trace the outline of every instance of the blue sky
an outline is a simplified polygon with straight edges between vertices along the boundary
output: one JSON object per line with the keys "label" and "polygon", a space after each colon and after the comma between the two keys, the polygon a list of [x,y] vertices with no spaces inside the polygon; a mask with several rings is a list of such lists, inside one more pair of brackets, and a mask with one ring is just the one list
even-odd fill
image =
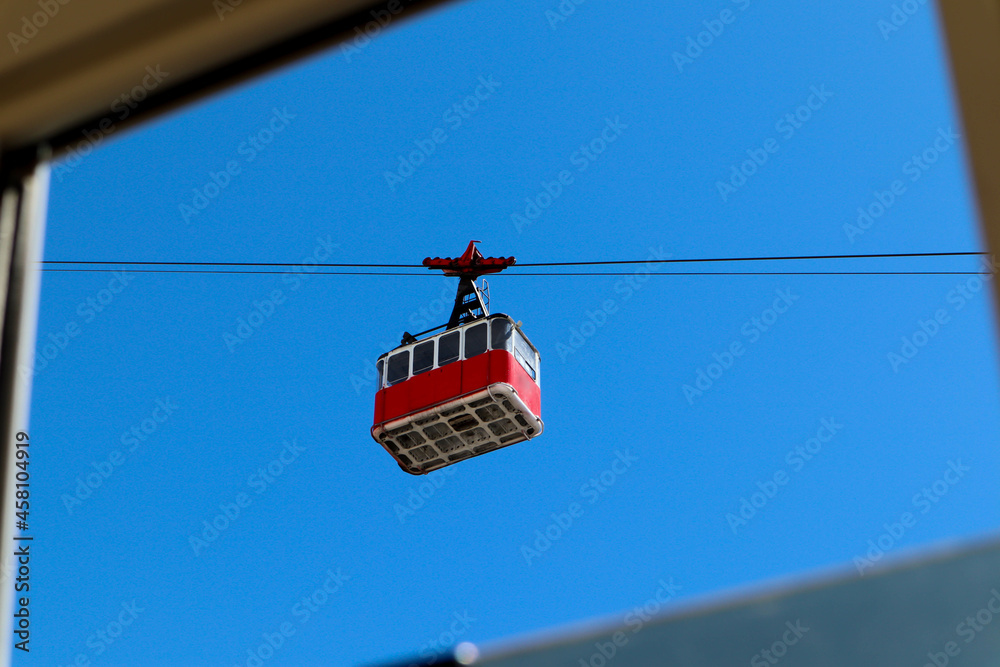
{"label": "blue sky", "polygon": [[[1000,422],[991,282],[970,276],[652,276],[643,265],[625,267],[626,276],[535,278],[512,271],[491,279],[493,309],[519,319],[541,354],[543,436],[422,478],[409,476],[370,438],[374,360],[422,320],[444,321],[456,282],[442,277],[314,276],[309,262],[419,263],[425,256],[456,255],[475,237],[486,255],[514,255],[521,262],[982,250],[936,16],[928,4],[893,19],[894,3],[693,2],[574,5],[532,0],[464,2],[382,29],[376,39],[336,49],[128,132],[115,132],[88,155],[55,165],[45,255],[52,260],[292,262],[300,269],[275,275],[44,273],[31,424],[34,556],[33,649],[16,664],[175,665],[287,665],[353,665],[428,654],[454,641],[491,641],[598,616],[618,618],[671,583],[678,599],[834,565],[865,572],[870,540],[887,546],[888,558],[937,541],[983,535],[997,525],[995,433]],[[705,264],[703,271],[978,270],[979,259]]]}

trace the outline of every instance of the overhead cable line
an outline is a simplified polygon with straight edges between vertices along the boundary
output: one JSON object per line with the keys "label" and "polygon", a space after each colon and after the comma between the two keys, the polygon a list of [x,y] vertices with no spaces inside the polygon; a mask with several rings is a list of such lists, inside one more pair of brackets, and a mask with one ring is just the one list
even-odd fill
{"label": "overhead cable line", "polygon": [[[848,271],[756,272],[671,272],[643,272],[646,276],[746,276],[759,275],[763,276],[786,275],[804,276],[813,275],[979,275],[982,271]],[[114,272],[174,274],[288,275],[288,271],[265,271],[190,269],[128,269],[98,268],[54,268],[42,270],[53,272]],[[398,276],[435,277],[435,274],[408,272],[349,272],[303,271],[296,273],[302,275],[377,276],[393,277]],[[529,277],[561,276],[636,276],[638,272],[534,272],[512,273],[505,275]]]}
{"label": "overhead cable line", "polygon": [[[889,253],[846,255],[813,255],[758,257],[694,258],[566,262],[525,263],[513,265],[513,275],[532,275],[516,272],[516,268],[535,267],[621,265],[716,262],[771,261],[806,260],[851,259],[905,258],[986,255],[986,251],[965,251],[960,252],[906,253]],[[50,268],[58,265],[69,266],[164,266],[187,267],[251,267],[290,268],[306,266],[320,268],[377,268],[381,269],[400,268],[426,269],[422,264],[318,263],[301,263],[225,262],[134,261],[43,260],[43,271],[74,270]],[[411,275],[403,274],[381,273],[378,275]],[[329,275],[346,275],[332,272]],[[368,275],[361,272],[355,275]],[[94,269],[77,269],[82,270],[98,270]]]}
{"label": "overhead cable line", "polygon": [[[293,263],[237,262],[190,262],[168,261],[116,261],[58,260],[44,260],[40,263],[47,265],[117,265],[168,266],[226,266],[239,267],[243,266],[250,267],[289,267],[302,266],[303,262]],[[312,263],[308,266],[336,268],[426,268],[419,264],[365,264],[343,263]]]}
{"label": "overhead cable line", "polygon": [[982,255],[987,253],[981,251],[968,251],[964,252],[910,253],[896,253],[845,255],[782,256],[764,257],[695,258],[691,259],[630,260],[620,260],[585,262],[524,263],[515,265],[522,267],[571,266],[597,265],[671,263],[708,262],[766,261],[805,260],[838,259],[925,257],[956,256]]}

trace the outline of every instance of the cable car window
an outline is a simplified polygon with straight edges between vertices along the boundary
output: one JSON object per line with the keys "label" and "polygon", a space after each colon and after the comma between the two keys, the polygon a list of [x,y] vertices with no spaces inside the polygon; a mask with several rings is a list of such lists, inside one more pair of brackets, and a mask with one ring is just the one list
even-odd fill
{"label": "cable car window", "polygon": [[384,359],[379,359],[376,366],[377,366],[378,381],[377,388],[383,388],[384,370]]}
{"label": "cable car window", "polygon": [[467,329],[465,333],[465,360],[486,352],[487,347],[487,323],[482,323]]}
{"label": "cable car window", "polygon": [[430,340],[419,344],[414,348],[413,359],[413,376],[430,370],[434,364],[434,341]]}
{"label": "cable car window", "polygon": [[442,336],[438,339],[438,366],[440,367],[458,360],[459,356],[460,332],[456,331]]}
{"label": "cable car window", "polygon": [[511,330],[512,326],[510,321],[502,318],[492,320],[491,325],[491,349],[496,350],[511,350]]}
{"label": "cable car window", "polygon": [[409,365],[410,351],[406,350],[390,357],[388,362],[387,373],[387,384],[390,386],[398,383],[406,379],[409,373]]}
{"label": "cable car window", "polygon": [[516,359],[533,380],[536,379],[535,360],[535,352],[527,342],[518,330],[514,337],[514,355]]}

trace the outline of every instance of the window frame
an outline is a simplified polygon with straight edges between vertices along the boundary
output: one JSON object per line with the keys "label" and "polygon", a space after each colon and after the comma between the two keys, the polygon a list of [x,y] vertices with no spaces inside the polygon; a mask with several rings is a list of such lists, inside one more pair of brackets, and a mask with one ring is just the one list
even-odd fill
{"label": "window frame", "polygon": [[[412,346],[413,354],[411,355],[410,378],[433,370],[437,368],[436,364],[437,358],[437,337],[418,342]],[[430,345],[432,349],[430,363],[428,367],[421,371],[416,371],[416,352],[418,347]]]}
{"label": "window frame", "polygon": [[[538,354],[519,327],[514,327],[515,331],[515,335],[512,345],[512,353],[515,359],[532,380],[537,383],[539,374]],[[532,357],[530,361],[525,357],[524,352],[519,348],[518,341],[522,343],[524,348],[531,353]]]}
{"label": "window frame", "polygon": [[490,330],[488,322],[479,322],[477,321],[462,328],[462,359],[467,360],[470,358],[467,353],[467,338],[469,333],[476,328],[485,326],[486,333],[484,339],[483,350],[472,357],[483,355],[490,350]]}
{"label": "window frame", "polygon": [[[536,384],[540,384],[540,354],[520,328],[508,315],[498,315],[487,317],[484,321],[475,321],[388,353],[379,358],[376,365],[379,389],[383,389],[428,372],[441,368],[455,362],[469,360],[467,340],[468,333],[477,327],[486,327],[486,349],[472,357],[494,350],[501,350],[511,354],[526,373]],[[389,364],[396,356],[407,354],[407,372],[405,377],[393,383],[389,383]],[[415,372],[416,354],[417,348],[429,344],[433,345],[432,365],[419,373]],[[458,336],[458,350],[455,358],[442,364],[440,356],[443,347],[442,341]],[[494,328],[498,326],[505,326],[508,332],[505,339],[506,347],[494,347]],[[530,356],[525,356],[525,352],[530,352]]]}
{"label": "window frame", "polygon": [[[461,330],[455,330],[446,332],[437,336],[436,339],[438,342],[435,346],[436,350],[435,355],[435,364],[434,368],[442,368],[447,365],[463,360],[463,341],[464,337]],[[441,348],[440,341],[449,336],[458,336],[458,344],[455,358],[443,364],[440,361],[440,352]]]}
{"label": "window frame", "polygon": [[[516,327],[509,317],[503,317],[490,318],[489,327],[489,341],[488,339],[489,350],[501,350],[511,352],[513,351],[513,331]],[[495,337],[493,332],[495,326],[499,323],[503,323],[507,329],[507,334],[505,340],[508,346],[498,348],[494,346]]]}
{"label": "window frame", "polygon": [[[389,387],[403,382],[411,377],[412,361],[411,348],[407,348],[389,355],[386,361],[386,386]],[[393,360],[405,355],[407,359],[406,364],[406,371],[401,379],[392,382],[390,379],[390,366]]]}

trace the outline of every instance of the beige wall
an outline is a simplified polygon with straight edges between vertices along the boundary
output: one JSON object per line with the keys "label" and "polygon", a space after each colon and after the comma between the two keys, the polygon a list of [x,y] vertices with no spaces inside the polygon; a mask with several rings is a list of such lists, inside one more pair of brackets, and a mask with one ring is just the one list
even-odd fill
{"label": "beige wall", "polygon": [[388,7],[391,2],[402,11],[392,19],[400,19],[432,2],[407,2],[388,0],[378,3],[367,0],[1,0],[0,5],[0,139],[0,149],[11,150],[45,139],[111,113],[111,104],[137,87],[154,86],[159,95],[225,65],[361,11],[368,21],[368,9]]}
{"label": "beige wall", "polygon": [[[955,88],[958,96],[968,154],[970,159],[984,237],[991,252],[1000,257],[1000,0],[939,0],[939,10],[947,35]],[[994,280],[993,286],[996,312],[1000,312],[1000,292]]]}

